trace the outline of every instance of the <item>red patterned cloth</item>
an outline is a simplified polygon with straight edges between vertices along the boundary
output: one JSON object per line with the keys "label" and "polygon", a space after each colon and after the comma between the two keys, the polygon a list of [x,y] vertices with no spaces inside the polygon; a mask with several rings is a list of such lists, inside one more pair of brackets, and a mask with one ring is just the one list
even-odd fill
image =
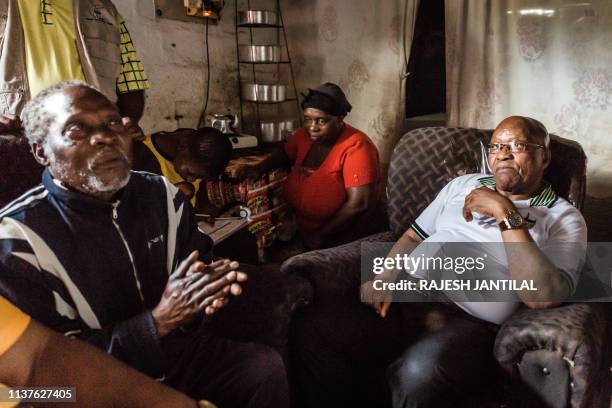
{"label": "red patterned cloth", "polygon": [[[276,238],[277,227],[284,223],[289,216],[289,210],[283,198],[283,185],[288,176],[285,169],[274,169],[255,181],[242,181],[226,179],[211,181],[206,181],[206,186],[209,202],[218,207],[224,207],[230,204],[239,203],[247,206],[251,214],[248,229],[257,238],[258,253],[260,262],[265,261],[265,247],[269,246]],[[232,166],[237,159],[232,161],[226,170],[226,175],[232,174]],[[249,159],[249,164],[258,161]],[[244,165],[244,159],[239,163]]]}

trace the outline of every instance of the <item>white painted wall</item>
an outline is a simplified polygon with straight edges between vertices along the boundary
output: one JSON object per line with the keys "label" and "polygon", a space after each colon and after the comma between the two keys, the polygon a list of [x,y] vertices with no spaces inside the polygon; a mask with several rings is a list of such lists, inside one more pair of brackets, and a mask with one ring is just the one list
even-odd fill
{"label": "white painted wall", "polygon": [[[195,127],[203,107],[206,88],[205,37],[205,24],[183,22],[156,17],[152,0],[116,0],[114,2],[126,22],[138,53],[148,74],[151,88],[146,93],[146,104],[145,111],[141,124],[146,133],[162,130],[170,130],[180,127]],[[209,40],[211,75],[210,92],[208,112],[223,112],[229,109],[236,113],[239,108],[234,27],[234,4],[229,2],[224,10],[219,25],[209,25]],[[182,115],[181,119],[174,118]]]}

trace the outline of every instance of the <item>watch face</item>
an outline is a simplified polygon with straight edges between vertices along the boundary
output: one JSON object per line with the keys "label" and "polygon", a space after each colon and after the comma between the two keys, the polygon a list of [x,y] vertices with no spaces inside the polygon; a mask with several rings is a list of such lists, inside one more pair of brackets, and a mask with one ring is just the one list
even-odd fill
{"label": "watch face", "polygon": [[508,224],[513,228],[521,227],[524,223],[524,219],[523,218],[519,212],[514,212],[510,214],[509,214],[507,218]]}

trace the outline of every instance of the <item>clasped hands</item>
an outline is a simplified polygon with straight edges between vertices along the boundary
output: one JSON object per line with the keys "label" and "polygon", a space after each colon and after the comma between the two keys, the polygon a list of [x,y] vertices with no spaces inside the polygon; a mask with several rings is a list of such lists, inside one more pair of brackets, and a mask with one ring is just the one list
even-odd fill
{"label": "clasped hands", "polygon": [[175,329],[190,323],[204,314],[211,315],[227,304],[229,295],[239,296],[242,292],[241,283],[247,280],[247,274],[238,271],[239,263],[225,259],[215,261],[207,265],[198,260],[198,251],[193,251],[186,259],[182,261],[170,276],[158,305],[153,309],[152,314],[158,334],[161,338]]}
{"label": "clasped hands", "polygon": [[[508,212],[515,208],[514,204],[507,198],[497,192],[486,187],[481,187],[473,190],[466,196],[463,209],[463,216],[466,222],[471,222],[473,219],[473,212],[496,218],[498,223],[506,216]],[[374,290],[374,279],[361,285],[360,290],[360,297],[362,302],[369,305],[382,317],[386,316],[393,298],[393,293],[388,290]],[[396,274],[385,271],[376,279],[388,282],[395,281]]]}

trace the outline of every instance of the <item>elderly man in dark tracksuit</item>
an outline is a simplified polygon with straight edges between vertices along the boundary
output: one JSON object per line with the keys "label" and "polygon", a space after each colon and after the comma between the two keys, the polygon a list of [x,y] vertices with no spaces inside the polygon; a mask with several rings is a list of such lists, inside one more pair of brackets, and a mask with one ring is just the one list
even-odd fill
{"label": "elderly man in dark tracksuit", "polygon": [[238,270],[238,263],[227,260],[212,261],[212,240],[198,231],[192,208],[181,193],[163,177],[131,171],[132,140],[115,105],[99,92],[83,82],[71,81],[49,87],[28,103],[21,114],[25,130],[37,161],[46,167],[41,184],[0,210],[0,293],[28,314],[53,329],[80,338],[98,346],[132,366],[177,388],[198,399],[205,398],[223,407],[288,407],[288,386],[283,362],[278,354],[265,346],[233,342],[208,335],[202,319],[226,304],[231,295],[238,295],[246,275]]}

